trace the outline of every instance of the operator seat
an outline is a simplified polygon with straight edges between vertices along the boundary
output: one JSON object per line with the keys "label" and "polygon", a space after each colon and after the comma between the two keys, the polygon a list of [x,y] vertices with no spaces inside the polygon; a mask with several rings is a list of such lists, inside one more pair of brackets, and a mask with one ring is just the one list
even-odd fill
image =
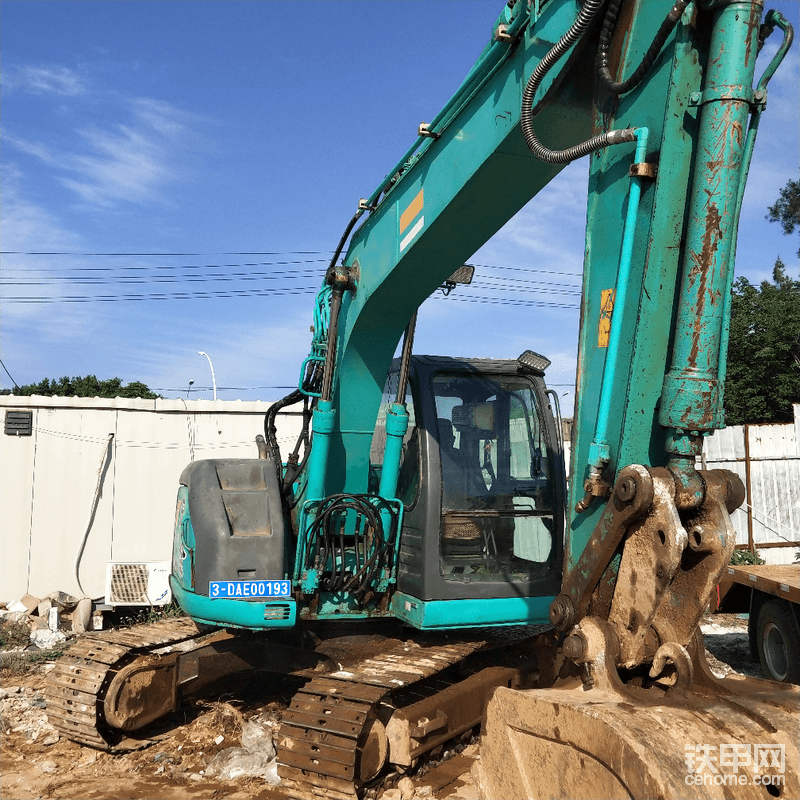
{"label": "operator seat", "polygon": [[474,507],[473,503],[475,484],[477,465],[471,465],[467,454],[455,446],[455,436],[451,420],[439,417],[438,421],[440,459],[442,474],[442,537],[446,540],[463,542],[461,547],[455,546],[458,552],[452,552],[453,545],[447,548],[451,557],[458,555],[473,557],[480,554],[482,549],[482,531],[475,521],[464,516],[464,512],[470,511]]}

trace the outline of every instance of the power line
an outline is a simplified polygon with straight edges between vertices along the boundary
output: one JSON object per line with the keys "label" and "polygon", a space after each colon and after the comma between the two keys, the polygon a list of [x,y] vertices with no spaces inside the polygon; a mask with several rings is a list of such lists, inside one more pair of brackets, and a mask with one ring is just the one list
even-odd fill
{"label": "power line", "polygon": [[[328,259],[308,259],[304,260],[293,260],[269,261],[229,264],[185,264],[137,265],[109,267],[63,267],[63,273],[78,272],[142,272],[158,270],[193,270],[216,269],[227,269],[243,267],[275,266],[328,263]],[[58,276],[62,271],[55,268],[19,268],[4,266],[4,273],[52,273]],[[311,270],[307,268],[304,270],[298,270],[272,271],[272,274],[290,274]]]}
{"label": "power line", "polygon": [[[272,280],[287,280],[285,275],[276,276],[265,273],[233,273],[226,275],[197,275],[174,277],[158,275],[147,278],[137,277],[120,277],[112,280],[97,278],[87,278],[40,280],[36,281],[14,280],[0,280],[0,285],[9,286],[37,286],[78,285],[103,286],[112,285],[146,285],[152,283],[179,283],[216,282]],[[300,279],[314,277],[317,273],[308,272],[295,274],[291,277]]]}
{"label": "power line", "polygon": [[[55,280],[28,281],[0,280],[1,286],[32,287],[56,286],[62,284],[72,286],[79,285],[103,287],[119,285],[124,286],[162,284],[187,284],[209,282],[220,283],[287,280],[285,275],[277,276],[261,273],[235,273],[227,275],[199,275],[180,278],[164,276],[154,276],[149,279],[134,277],[123,277],[112,280],[89,278],[70,279],[66,282]],[[555,294],[575,295],[581,293],[578,287],[568,285],[533,281],[501,279],[502,283],[479,281],[471,285],[475,287],[520,293]],[[291,285],[280,286],[266,291],[283,291],[289,289],[311,290],[315,287]],[[305,273],[292,276],[297,279],[314,277],[314,273]]]}
{"label": "power line", "polygon": [[492,265],[470,264],[467,266],[473,266],[476,268],[515,271],[538,273],[558,275],[574,277],[582,277],[582,272],[564,272],[534,268],[527,268],[513,267],[502,265]]}
{"label": "power line", "polygon": [[[147,265],[121,265],[105,267],[68,266],[63,268],[51,267],[24,267],[4,266],[4,274],[13,273],[52,273],[57,274],[75,272],[143,272],[159,270],[198,270],[233,269],[246,267],[279,266],[328,263],[327,258],[251,262],[224,264],[169,264]],[[549,275],[556,275],[577,278],[582,277],[581,273],[560,271],[528,267],[515,267],[504,265],[478,264],[469,264],[480,270],[508,271]],[[282,272],[274,271],[270,274],[289,274],[303,270],[287,270]],[[278,252],[273,255],[287,255]],[[8,254],[15,251],[4,251]],[[504,280],[515,280],[509,277]],[[306,254],[322,254],[310,252]],[[24,253],[30,256],[34,253]],[[92,255],[90,254],[74,254],[78,255]],[[174,254],[162,254],[168,256]]]}
{"label": "power line", "polygon": [[267,289],[233,290],[214,292],[183,292],[139,294],[105,295],[77,295],[53,297],[39,296],[13,296],[0,298],[4,302],[19,304],[87,303],[92,302],[116,302],[160,300],[182,300],[260,296],[277,294],[286,295],[307,295],[316,293],[319,287],[298,288],[294,287],[287,289]]}
{"label": "power line", "polygon": [[[280,286],[257,288],[232,288],[215,291],[171,291],[140,293],[79,294],[51,295],[13,295],[0,297],[0,301],[17,304],[79,303],[98,302],[138,302],[152,300],[178,300],[302,294],[310,294],[318,290],[318,285],[297,284],[290,281],[321,277],[322,270],[301,266],[328,261],[325,259],[304,259],[229,264],[127,265],[112,267],[68,267],[65,272],[78,274],[51,275],[56,270],[44,268],[3,270],[22,274],[15,280],[1,279],[0,285],[8,287],[87,286],[97,287],[142,286],[163,284],[228,283],[237,284],[266,281],[283,282]],[[472,287],[519,295],[577,295],[581,289],[577,285],[517,277],[484,274]],[[451,299],[464,302],[570,308],[577,306],[515,298],[459,294]],[[515,273],[579,277],[578,274],[538,268],[483,264],[471,266],[491,272],[511,271]],[[299,265],[300,269],[268,270],[252,270],[247,267]],[[292,251],[298,254],[319,254],[321,251]],[[39,273],[33,280],[24,276],[34,272]],[[156,256],[165,254],[143,254]]]}
{"label": "power line", "polygon": [[35,255],[87,257],[195,257],[215,255],[295,255],[319,255],[333,252],[332,250],[324,251],[315,250],[307,251],[270,251],[258,252],[254,251],[228,252],[194,253],[168,253],[164,252],[154,253],[129,253],[125,252],[109,253],[76,252],[56,251],[0,251],[0,255]]}
{"label": "power line", "polygon": [[16,382],[10,374],[1,359],[0,360],[0,365],[2,365],[3,369],[11,380],[14,385],[16,388],[20,388]]}
{"label": "power line", "polygon": [[[126,302],[241,298],[277,295],[283,296],[292,295],[311,295],[316,293],[317,287],[308,288],[231,290],[225,291],[191,292],[172,292],[137,294],[105,295],[67,295],[58,297],[36,296],[11,296],[0,299],[8,304],[53,304],[57,303]],[[545,301],[525,300],[513,298],[483,297],[476,295],[465,295],[458,297],[443,298],[432,294],[433,299],[489,304],[531,307],[548,307],[568,309],[578,309],[580,305],[569,305]]]}

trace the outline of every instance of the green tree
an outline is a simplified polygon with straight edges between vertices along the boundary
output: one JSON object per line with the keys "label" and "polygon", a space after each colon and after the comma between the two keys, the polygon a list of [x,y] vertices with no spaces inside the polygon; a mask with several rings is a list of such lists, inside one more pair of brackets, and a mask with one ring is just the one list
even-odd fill
{"label": "green tree", "polygon": [[161,396],[151,391],[144,383],[135,381],[123,386],[122,380],[117,377],[100,381],[95,375],[88,375],[84,377],[74,377],[64,376],[57,380],[50,380],[46,378],[38,383],[23,386],[15,388],[14,394],[21,396],[39,395],[46,396],[68,396],[113,398],[117,397],[130,398],[157,399]]}
{"label": "green tree", "polygon": [[800,282],[787,276],[783,262],[778,258],[773,271],[773,281],[763,281],[760,287],[752,286],[744,276],[736,279],[733,290],[725,399],[726,421],[728,425],[792,422],[793,417],[792,403],[800,402]]}
{"label": "green tree", "polygon": [[[767,219],[773,222],[779,222],[785,234],[789,235],[794,232],[795,227],[800,227],[800,181],[790,179],[780,191],[779,197],[775,204],[768,209]],[[800,256],[800,248],[797,255]]]}

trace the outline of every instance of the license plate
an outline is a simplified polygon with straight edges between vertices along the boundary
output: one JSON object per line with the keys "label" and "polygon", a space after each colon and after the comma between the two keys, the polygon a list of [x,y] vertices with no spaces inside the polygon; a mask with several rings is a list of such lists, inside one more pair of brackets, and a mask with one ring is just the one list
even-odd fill
{"label": "license plate", "polygon": [[257,599],[281,597],[286,597],[290,595],[291,588],[289,580],[272,580],[270,581],[210,581],[209,588],[209,594],[212,599],[219,598],[232,598],[237,599],[242,598]]}

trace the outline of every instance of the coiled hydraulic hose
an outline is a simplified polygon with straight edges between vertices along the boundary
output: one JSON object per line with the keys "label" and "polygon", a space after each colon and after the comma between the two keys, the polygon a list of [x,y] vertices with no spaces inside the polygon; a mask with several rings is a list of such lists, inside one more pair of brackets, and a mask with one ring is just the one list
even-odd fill
{"label": "coiled hydraulic hose", "polygon": [[573,45],[580,40],[596,16],[603,4],[604,0],[587,0],[574,23],[567,32],[549,51],[534,70],[523,93],[520,118],[521,128],[527,145],[535,157],[548,163],[565,164],[608,146],[628,142],[634,141],[634,129],[613,130],[596,136],[582,143],[566,149],[557,151],[549,149],[538,140],[532,122],[532,105],[537,91],[546,74]]}
{"label": "coiled hydraulic hose", "polygon": [[[308,540],[311,545],[305,557],[305,569],[325,570],[320,586],[326,591],[352,591],[355,596],[362,599],[369,590],[372,582],[384,570],[391,570],[397,526],[397,513],[393,507],[381,499],[361,494],[334,494],[325,499],[317,511],[317,515],[308,532]],[[352,564],[346,563],[345,522],[349,510],[357,512],[354,530],[347,535],[353,537],[352,552],[354,560]],[[382,517],[384,511],[388,512],[389,530],[384,528]]]}
{"label": "coiled hydraulic hose", "polygon": [[626,93],[635,87],[651,68],[667,39],[683,13],[690,0],[678,0],[660,26],[650,46],[643,57],[641,62],[628,79],[620,82],[614,81],[608,66],[608,55],[619,10],[623,0],[610,0],[601,31],[596,63],[600,78],[611,92],[617,95]]}

